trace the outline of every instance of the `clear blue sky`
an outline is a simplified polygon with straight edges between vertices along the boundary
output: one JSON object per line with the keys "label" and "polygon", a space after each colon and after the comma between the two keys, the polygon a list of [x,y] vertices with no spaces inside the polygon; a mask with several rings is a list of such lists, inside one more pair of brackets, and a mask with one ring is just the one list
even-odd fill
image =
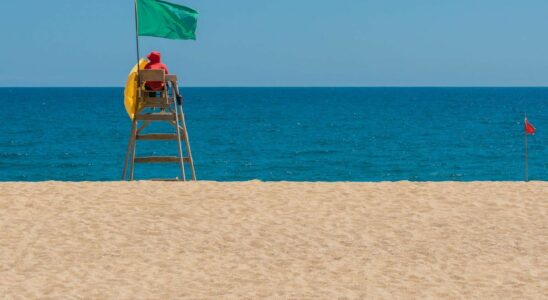
{"label": "clear blue sky", "polygon": [[[172,0],[200,11],[197,41],[174,41],[148,37],[141,38],[142,55],[153,49],[161,51],[171,71],[180,75],[187,86],[548,86],[548,4],[547,0],[467,0],[451,1],[429,0],[348,0],[335,1],[315,0],[231,0]],[[128,70],[135,62],[133,0],[27,0],[23,1],[3,1],[0,21],[1,57],[0,86],[123,86]]]}

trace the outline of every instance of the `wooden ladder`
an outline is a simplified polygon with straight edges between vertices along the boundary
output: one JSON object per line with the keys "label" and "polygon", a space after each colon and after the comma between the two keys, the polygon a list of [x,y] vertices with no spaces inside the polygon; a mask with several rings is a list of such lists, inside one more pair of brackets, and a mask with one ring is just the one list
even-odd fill
{"label": "wooden ladder", "polygon": [[[122,180],[134,180],[134,171],[136,163],[175,163],[179,164],[181,172],[181,179],[175,179],[177,180],[187,181],[187,177],[185,171],[185,163],[189,165],[190,172],[192,180],[196,180],[195,171],[182,106],[182,100],[179,95],[178,89],[177,78],[175,75],[166,75],[163,70],[140,70],[138,78],[139,83],[138,101],[132,122],[131,132],[124,163]],[[177,141],[178,156],[150,156],[136,157],[136,145],[137,141],[170,141],[168,140]],[[174,127],[174,132],[166,133],[143,133],[143,130],[154,122],[166,122]],[[145,84],[152,81],[159,82],[163,82],[163,90],[152,92],[145,88]],[[184,156],[182,144],[184,140],[186,148],[186,156]],[[168,85],[171,85],[171,93],[170,95]],[[181,101],[177,101],[178,97]]]}

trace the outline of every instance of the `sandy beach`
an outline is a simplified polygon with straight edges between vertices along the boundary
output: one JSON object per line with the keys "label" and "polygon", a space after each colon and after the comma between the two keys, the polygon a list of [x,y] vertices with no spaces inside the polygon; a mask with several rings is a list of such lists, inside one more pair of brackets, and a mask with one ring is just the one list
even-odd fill
{"label": "sandy beach", "polygon": [[184,183],[164,182],[83,182],[0,183],[0,295],[10,298],[160,299],[186,298],[199,299],[247,298],[307,299],[379,299],[456,299],[537,299],[548,298],[548,182],[394,183],[270,183],[251,181],[236,183],[199,182]]}

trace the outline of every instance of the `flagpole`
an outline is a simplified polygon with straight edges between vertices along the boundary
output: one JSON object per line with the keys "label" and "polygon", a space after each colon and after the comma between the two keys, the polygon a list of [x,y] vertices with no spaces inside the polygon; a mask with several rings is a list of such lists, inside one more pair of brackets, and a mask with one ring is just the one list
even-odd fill
{"label": "flagpole", "polygon": [[139,44],[138,25],[138,15],[137,0],[134,0],[134,4],[135,22],[135,27],[136,47],[136,51],[137,65],[138,75],[137,80],[139,83],[139,61],[140,57]]}
{"label": "flagpole", "polygon": [[527,132],[525,129],[526,123],[527,125],[527,120],[526,113],[524,113],[524,136],[525,154],[525,180],[527,183],[528,179],[528,149],[527,136]]}

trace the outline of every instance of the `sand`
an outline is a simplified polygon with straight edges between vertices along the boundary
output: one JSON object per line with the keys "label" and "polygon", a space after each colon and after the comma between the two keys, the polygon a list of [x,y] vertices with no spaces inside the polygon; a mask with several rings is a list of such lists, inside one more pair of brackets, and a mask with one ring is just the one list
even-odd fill
{"label": "sand", "polygon": [[548,299],[548,182],[396,183],[267,183],[252,181],[237,183],[196,182],[191,183],[157,182],[66,183],[61,182],[23,183],[0,183],[0,296],[11,297],[63,299],[165,299],[180,298],[203,299],[259,298],[294,299],[392,299],[435,298]]}

